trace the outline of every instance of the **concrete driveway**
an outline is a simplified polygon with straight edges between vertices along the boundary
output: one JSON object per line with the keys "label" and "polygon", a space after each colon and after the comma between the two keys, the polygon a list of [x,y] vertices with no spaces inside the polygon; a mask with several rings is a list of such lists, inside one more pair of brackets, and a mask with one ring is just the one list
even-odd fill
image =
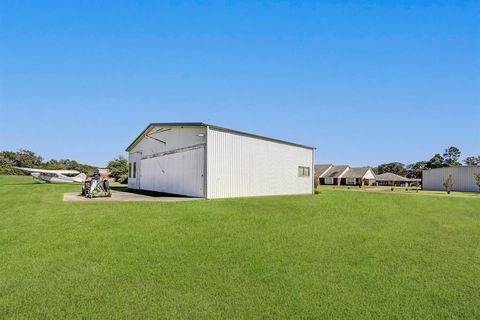
{"label": "concrete driveway", "polygon": [[160,194],[157,196],[148,195],[130,192],[112,190],[112,196],[110,197],[86,198],[77,192],[73,193],[64,193],[63,201],[83,201],[87,202],[104,201],[120,201],[124,202],[133,201],[151,201],[172,202],[185,201],[200,200],[204,198],[193,198],[189,197],[173,196]]}

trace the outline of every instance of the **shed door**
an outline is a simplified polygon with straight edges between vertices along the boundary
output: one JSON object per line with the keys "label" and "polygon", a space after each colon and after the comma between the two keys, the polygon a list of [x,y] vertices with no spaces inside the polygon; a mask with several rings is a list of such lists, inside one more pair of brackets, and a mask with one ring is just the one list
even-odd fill
{"label": "shed door", "polygon": [[143,173],[141,181],[141,188],[146,190],[197,197],[205,197],[204,187],[205,183],[204,172],[204,147],[202,146],[197,148],[148,158],[142,160],[142,167]]}

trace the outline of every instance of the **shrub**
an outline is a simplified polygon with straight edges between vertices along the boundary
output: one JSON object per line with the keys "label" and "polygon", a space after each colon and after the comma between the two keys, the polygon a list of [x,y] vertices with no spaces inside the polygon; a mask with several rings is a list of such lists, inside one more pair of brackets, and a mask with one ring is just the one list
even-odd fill
{"label": "shrub", "polygon": [[443,185],[445,188],[447,192],[447,194],[450,194],[455,182],[451,174],[450,174],[447,179],[444,180]]}
{"label": "shrub", "polygon": [[122,184],[127,184],[128,182],[128,174],[123,174],[117,178],[116,181]]}
{"label": "shrub", "polygon": [[389,181],[389,185],[392,192],[394,191],[394,183],[395,185],[394,181]]}
{"label": "shrub", "polygon": [[474,174],[476,182],[477,187],[478,185],[479,191],[480,193],[480,173],[477,174]]}
{"label": "shrub", "polygon": [[415,187],[415,191],[418,193],[420,183],[418,181],[414,181],[413,183],[413,187]]}

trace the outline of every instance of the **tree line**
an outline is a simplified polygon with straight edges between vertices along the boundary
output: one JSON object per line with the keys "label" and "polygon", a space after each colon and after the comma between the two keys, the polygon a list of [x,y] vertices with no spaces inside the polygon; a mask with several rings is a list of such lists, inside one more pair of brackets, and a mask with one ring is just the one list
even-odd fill
{"label": "tree line", "polygon": [[[97,167],[86,164],[83,164],[71,159],[63,159],[57,160],[53,159],[46,161],[39,155],[34,152],[29,150],[22,149],[16,152],[12,151],[0,151],[0,174],[5,175],[29,175],[29,173],[13,168],[16,167],[24,167],[45,169],[54,170],[76,170],[84,173],[89,176],[93,175]],[[107,167],[110,173],[110,176],[120,183],[126,183],[128,176],[128,162],[126,158],[122,156],[119,156],[109,162]]]}
{"label": "tree line", "polygon": [[373,169],[376,174],[380,174],[390,172],[401,176],[405,176],[409,178],[421,178],[423,170],[446,167],[453,167],[465,165],[472,166],[480,166],[480,156],[469,156],[463,160],[463,164],[460,162],[461,152],[457,147],[452,146],[444,150],[443,154],[437,153],[429,160],[419,161],[408,165],[398,162],[384,163]]}

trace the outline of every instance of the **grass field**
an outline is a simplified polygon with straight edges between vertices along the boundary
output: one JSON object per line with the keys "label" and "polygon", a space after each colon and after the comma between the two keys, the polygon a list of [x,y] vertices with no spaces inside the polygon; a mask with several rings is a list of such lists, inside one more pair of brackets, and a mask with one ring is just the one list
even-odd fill
{"label": "grass field", "polygon": [[344,185],[336,186],[326,185],[322,185],[317,187],[318,191],[332,190],[339,191],[347,191],[370,192],[392,193],[395,194],[408,194],[440,196],[451,197],[471,197],[480,199],[480,192],[457,192],[453,191],[449,194],[445,191],[440,191],[416,189],[413,187],[409,187],[408,189],[404,187],[394,187],[393,192],[389,186],[364,186],[361,188],[357,186],[348,186]]}
{"label": "grass field", "polygon": [[480,318],[480,199],[377,193],[344,192],[324,190],[319,195],[181,202],[79,203],[62,201],[63,193],[79,190],[79,186],[63,185],[33,185],[29,177],[0,177],[0,318],[69,318],[351,318],[402,318],[407,319]]}

